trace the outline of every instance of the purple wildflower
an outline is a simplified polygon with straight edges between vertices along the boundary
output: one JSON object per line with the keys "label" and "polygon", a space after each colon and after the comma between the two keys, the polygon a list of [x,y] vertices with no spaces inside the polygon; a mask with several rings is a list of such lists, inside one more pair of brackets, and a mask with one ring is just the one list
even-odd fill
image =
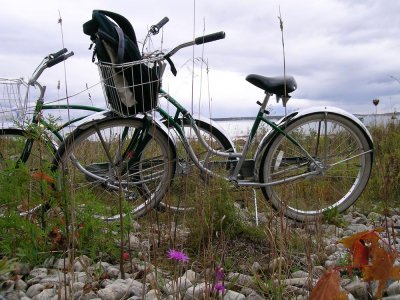
{"label": "purple wildflower", "polygon": [[217,282],[220,281],[222,281],[224,278],[224,270],[223,268],[218,266],[215,271],[215,278]]}
{"label": "purple wildflower", "polygon": [[215,282],[216,282],[213,288],[217,293],[222,292],[220,293],[224,293],[225,289],[225,287],[223,283],[224,277],[224,270],[222,267],[218,266],[215,270]]}
{"label": "purple wildflower", "polygon": [[179,262],[185,262],[185,263],[189,261],[189,257],[182,251],[179,251],[174,249],[170,249],[167,254],[169,259],[171,259],[175,260]]}
{"label": "purple wildflower", "polygon": [[221,282],[219,282],[215,284],[213,288],[216,292],[217,290],[217,293],[222,292],[220,293],[224,293],[225,289],[224,284]]}

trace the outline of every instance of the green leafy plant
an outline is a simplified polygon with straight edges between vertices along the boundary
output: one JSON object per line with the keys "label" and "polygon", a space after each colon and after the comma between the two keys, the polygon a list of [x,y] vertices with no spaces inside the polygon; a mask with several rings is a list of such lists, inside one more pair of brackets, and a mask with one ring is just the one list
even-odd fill
{"label": "green leafy plant", "polygon": [[3,276],[14,270],[17,259],[16,258],[10,259],[8,259],[5,255],[0,261],[0,276]]}

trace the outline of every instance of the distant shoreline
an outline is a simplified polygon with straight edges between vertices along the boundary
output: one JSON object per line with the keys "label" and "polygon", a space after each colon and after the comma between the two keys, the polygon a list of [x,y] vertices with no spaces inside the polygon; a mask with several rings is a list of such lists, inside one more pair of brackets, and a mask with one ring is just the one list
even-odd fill
{"label": "distant shoreline", "polygon": [[[216,118],[212,118],[212,120],[217,121],[234,121],[251,120],[255,120],[255,117],[214,117]],[[360,118],[370,116],[375,116],[375,114],[353,114],[357,117]],[[382,116],[382,117],[387,116],[393,116],[394,112],[390,113],[386,113],[376,114],[377,117]],[[278,115],[268,115],[267,117],[274,119],[279,119],[283,117],[284,116]],[[400,112],[396,112],[395,115],[398,117],[400,117]]]}

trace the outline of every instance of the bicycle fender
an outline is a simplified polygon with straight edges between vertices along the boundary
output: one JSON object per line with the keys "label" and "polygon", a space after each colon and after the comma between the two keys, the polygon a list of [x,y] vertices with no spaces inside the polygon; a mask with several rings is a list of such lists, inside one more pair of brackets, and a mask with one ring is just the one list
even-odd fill
{"label": "bicycle fender", "polygon": [[[371,135],[367,128],[357,117],[350,113],[342,109],[336,107],[328,106],[321,106],[319,107],[313,107],[297,111],[294,112],[280,119],[276,124],[282,128],[299,119],[303,117],[317,113],[324,112],[328,114],[333,114],[340,115],[344,117],[352,122],[360,128],[365,134],[368,140],[370,147],[373,148],[373,140]],[[254,171],[256,176],[258,176],[258,172],[260,165],[262,156],[269,144],[278,133],[278,132],[271,129],[262,139],[254,155],[255,165]]]}
{"label": "bicycle fender", "polygon": [[90,115],[83,119],[74,123],[75,127],[84,129],[88,127],[95,122],[97,122],[106,118],[111,117],[116,115],[111,112],[112,111],[102,111]]}
{"label": "bicycle fender", "polygon": [[197,115],[199,116],[193,116],[193,118],[195,121],[199,121],[210,125],[214,128],[220,131],[226,138],[229,142],[234,153],[235,151],[236,153],[236,149],[234,144],[232,140],[225,130],[218,122],[214,121],[211,119],[201,115]]}
{"label": "bicycle fender", "polygon": [[[80,129],[84,129],[91,126],[94,123],[96,123],[104,119],[113,117],[117,117],[119,116],[110,111],[104,111],[96,113],[95,113],[83,119],[76,123],[77,128],[74,130]],[[167,138],[173,146],[173,148],[176,148],[176,141],[175,137],[171,134],[167,127],[159,120],[157,119],[153,119],[153,120],[156,124],[162,131]],[[146,115],[141,113],[130,118],[132,119],[136,119],[143,120]]]}

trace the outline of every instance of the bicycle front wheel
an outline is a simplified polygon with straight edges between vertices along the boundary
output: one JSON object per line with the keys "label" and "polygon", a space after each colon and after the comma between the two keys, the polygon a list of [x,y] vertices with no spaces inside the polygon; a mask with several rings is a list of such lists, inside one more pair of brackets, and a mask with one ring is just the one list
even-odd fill
{"label": "bicycle front wheel", "polygon": [[0,129],[0,188],[3,192],[0,202],[0,215],[8,215],[16,212],[23,216],[28,216],[32,219],[38,219],[33,216],[43,204],[47,202],[51,194],[44,181],[51,182],[53,179],[50,173],[51,165],[54,158],[55,149],[51,142],[45,139],[40,131],[19,129],[13,128]]}
{"label": "bicycle front wheel", "polygon": [[[170,126],[170,133],[176,141],[177,161],[177,170],[168,195],[160,204],[163,207],[176,211],[186,211],[195,209],[199,204],[194,194],[202,194],[205,189],[210,188],[209,182],[210,176],[196,166],[187,152],[184,146],[182,139],[176,131]],[[184,119],[179,121],[182,125],[181,128],[184,134],[186,141],[192,149],[200,165],[213,172],[217,175],[227,177],[229,172],[230,167],[234,160],[214,154],[207,150],[200,142],[198,137],[195,133],[188,120]],[[233,152],[235,147],[225,133],[209,122],[199,120],[195,120],[199,133],[207,144],[213,149],[223,152]],[[164,125],[168,126],[168,122]]]}
{"label": "bicycle front wheel", "polygon": [[264,196],[269,199],[274,207],[290,218],[301,221],[313,220],[323,216],[324,212],[335,209],[339,213],[350,207],[357,199],[365,188],[371,172],[373,156],[372,147],[365,132],[349,119],[340,115],[321,112],[300,118],[287,125],[284,129],[285,134],[295,139],[312,158],[308,157],[302,150],[282,134],[277,134],[265,149],[261,162],[259,171],[260,181],[265,183],[280,182],[280,184],[268,186],[262,188]]}
{"label": "bicycle front wheel", "polygon": [[90,199],[101,204],[102,210],[101,214],[108,220],[118,219],[121,213],[119,204],[123,201],[123,211],[131,213],[136,217],[141,216],[157,205],[167,191],[175,169],[175,158],[173,145],[163,132],[153,123],[144,119],[110,118],[76,130],[65,141],[58,153],[56,164],[60,173],[59,188],[64,189],[71,189],[75,203],[83,204]]}

